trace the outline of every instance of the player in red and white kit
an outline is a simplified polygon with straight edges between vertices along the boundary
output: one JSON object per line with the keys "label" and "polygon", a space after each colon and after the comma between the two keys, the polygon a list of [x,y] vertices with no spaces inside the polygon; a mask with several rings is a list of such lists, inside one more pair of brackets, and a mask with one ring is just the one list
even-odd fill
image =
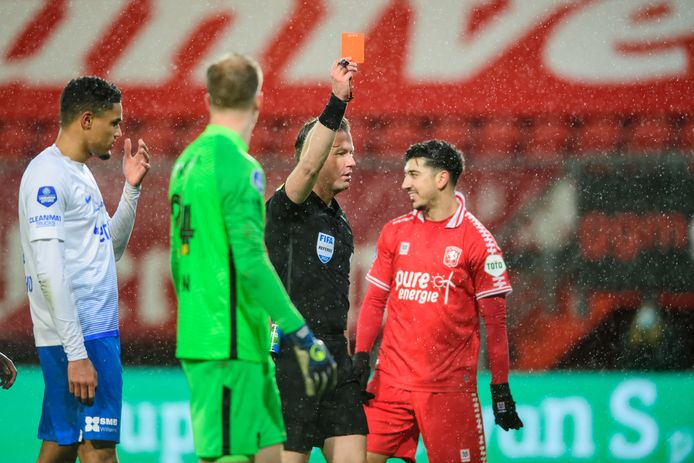
{"label": "player in red and white kit", "polygon": [[[463,195],[455,191],[455,185],[464,168],[462,154],[451,144],[436,139],[412,145],[405,154],[405,177],[402,187],[409,195],[415,211],[391,221],[382,229],[377,246],[377,257],[367,277],[370,284],[358,318],[356,353],[353,359],[355,370],[366,390],[365,400],[374,395],[365,406],[369,428],[368,445],[368,463],[385,462],[388,457],[398,457],[413,463],[420,432],[430,461],[440,463],[486,462],[486,451],[481,412],[476,383],[480,333],[479,319],[481,314],[487,330],[487,345],[492,375],[492,397],[495,420],[504,430],[522,428],[508,385],[509,366],[505,298],[511,287],[502,254],[493,236],[466,208]],[[380,330],[386,303],[388,311],[374,376],[366,388],[369,375],[369,353]]]}

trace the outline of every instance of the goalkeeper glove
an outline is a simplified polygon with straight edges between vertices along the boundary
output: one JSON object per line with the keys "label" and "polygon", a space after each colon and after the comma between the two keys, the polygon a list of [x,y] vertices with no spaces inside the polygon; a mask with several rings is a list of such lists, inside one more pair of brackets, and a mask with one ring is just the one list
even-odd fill
{"label": "goalkeeper glove", "polygon": [[337,380],[336,367],[336,363],[325,345],[322,341],[315,338],[312,332],[307,325],[303,325],[301,328],[294,332],[285,334],[285,338],[294,351],[305,382],[305,389],[307,396],[311,397],[316,396],[320,397],[326,392],[334,388]]}
{"label": "goalkeeper glove", "polygon": [[361,400],[364,405],[367,405],[369,401],[376,396],[366,390],[370,374],[370,357],[368,352],[357,352],[352,358],[352,362],[354,374],[360,385],[361,396]]}
{"label": "goalkeeper glove", "polygon": [[506,431],[510,429],[519,429],[524,426],[516,411],[515,403],[512,397],[508,383],[490,384],[493,409],[496,424]]}

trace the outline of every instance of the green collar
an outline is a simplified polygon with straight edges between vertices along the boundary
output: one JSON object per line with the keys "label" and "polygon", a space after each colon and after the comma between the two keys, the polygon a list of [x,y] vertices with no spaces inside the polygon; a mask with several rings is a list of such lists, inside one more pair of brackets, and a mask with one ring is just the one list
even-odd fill
{"label": "green collar", "polygon": [[244,152],[248,152],[248,147],[239,134],[232,130],[228,128],[221,125],[213,124],[208,124],[203,134],[210,135],[217,135],[217,134],[225,136],[228,138]]}

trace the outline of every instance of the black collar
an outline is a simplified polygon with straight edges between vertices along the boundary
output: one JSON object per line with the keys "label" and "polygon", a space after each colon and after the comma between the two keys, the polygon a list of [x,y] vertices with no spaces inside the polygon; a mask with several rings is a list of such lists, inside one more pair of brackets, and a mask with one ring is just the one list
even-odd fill
{"label": "black collar", "polygon": [[326,205],[324,201],[313,191],[311,191],[305,203],[310,206],[324,211],[336,216],[343,216],[344,214],[340,206],[334,196],[330,203]]}

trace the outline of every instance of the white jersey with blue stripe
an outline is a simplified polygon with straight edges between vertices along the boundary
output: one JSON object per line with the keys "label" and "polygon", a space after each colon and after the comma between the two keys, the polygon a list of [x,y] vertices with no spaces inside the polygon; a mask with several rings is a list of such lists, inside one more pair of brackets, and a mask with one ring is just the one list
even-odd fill
{"label": "white jersey with blue stripe", "polygon": [[61,344],[48,304],[38,284],[36,258],[33,254],[31,241],[57,239],[65,242],[64,271],[70,287],[85,340],[118,335],[118,294],[115,259],[109,226],[110,218],[106,210],[101,193],[91,172],[85,164],[74,161],[63,155],[55,145],[47,148],[32,160],[23,174],[19,191],[19,222],[28,292],[36,346],[48,346]]}

